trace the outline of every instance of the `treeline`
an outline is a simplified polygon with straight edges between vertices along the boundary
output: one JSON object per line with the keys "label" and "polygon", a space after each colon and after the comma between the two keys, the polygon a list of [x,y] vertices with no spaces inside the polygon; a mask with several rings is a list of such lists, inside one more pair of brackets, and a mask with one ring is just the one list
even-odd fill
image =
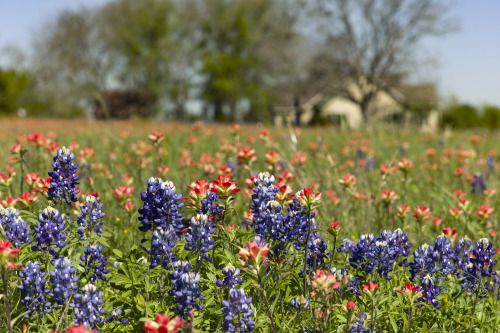
{"label": "treeline", "polygon": [[110,116],[110,98],[140,100],[139,110],[147,109],[147,115],[182,120],[195,116],[218,121],[260,121],[270,119],[275,106],[291,107],[299,105],[319,92],[324,95],[341,94],[359,105],[365,119],[369,119],[369,105],[379,91],[400,85],[411,72],[412,56],[422,38],[447,32],[449,26],[440,0],[341,0],[321,1],[287,0],[115,0],[101,7],[63,12],[53,21],[40,28],[30,55],[26,71],[6,69],[0,73],[0,89],[3,82],[11,87],[8,94],[0,94],[0,113],[11,113],[22,107],[31,115],[75,116],[97,109],[104,116]]}
{"label": "treeline", "polygon": [[466,104],[456,104],[447,108],[443,113],[441,119],[441,123],[442,127],[450,127],[456,129],[481,128],[485,128],[493,130],[500,128],[500,108],[493,106],[486,106],[479,108]]}

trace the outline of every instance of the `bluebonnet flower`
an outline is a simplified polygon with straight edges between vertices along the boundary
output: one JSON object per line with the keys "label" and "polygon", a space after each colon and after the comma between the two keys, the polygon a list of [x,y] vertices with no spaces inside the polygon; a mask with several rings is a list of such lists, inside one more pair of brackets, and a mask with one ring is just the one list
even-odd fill
{"label": "bluebonnet flower", "polygon": [[[435,297],[439,295],[441,291],[441,288],[437,287],[435,279],[430,275],[428,274],[421,279],[421,283],[422,297],[417,299],[416,302],[422,302],[424,298],[428,301],[428,303],[438,309],[441,307]],[[423,305],[418,305],[419,308]]]}
{"label": "bluebonnet flower", "polygon": [[106,318],[106,321],[110,323],[113,322],[117,322],[121,324],[127,324],[129,320],[125,318],[122,318],[122,311],[119,307],[118,309],[114,309],[110,311],[110,315]]}
{"label": "bluebonnet flower", "polygon": [[[225,276],[223,280],[218,279],[215,284],[219,287],[227,286],[229,290],[229,300],[222,300],[223,309],[222,310],[225,315],[225,321],[223,324],[223,329],[227,332],[234,332],[237,326],[240,332],[248,332],[252,331],[255,324],[255,322],[250,319],[254,311],[248,307],[252,301],[252,297],[247,297],[243,289],[237,289],[235,284],[241,284],[243,281],[242,277],[238,278],[240,270],[229,263],[222,271]],[[234,319],[237,315],[238,321],[235,327]],[[260,237],[256,236],[258,241],[260,241]]]}
{"label": "bluebonnet flower", "polygon": [[186,243],[185,250],[195,252],[198,257],[202,261],[210,261],[211,259],[207,254],[213,247],[214,241],[215,241],[212,237],[216,230],[216,227],[213,226],[213,219],[203,214],[199,214],[192,217],[191,220],[190,227],[187,231],[185,237]]}
{"label": "bluebonnet flower", "polygon": [[16,248],[20,248],[24,244],[29,243],[33,240],[29,238],[30,234],[30,231],[26,222],[20,215],[18,210],[14,208],[3,208],[0,204],[0,228],[4,228],[3,229],[7,238],[12,244]]}
{"label": "bluebonnet flower", "polygon": [[106,278],[103,274],[109,273],[109,270],[104,267],[107,261],[107,257],[102,256],[103,249],[102,245],[92,245],[88,244],[84,251],[84,255],[80,256],[80,260],[84,262],[83,266],[87,275],[92,271],[89,279],[92,284],[95,284],[96,278],[106,282]]}
{"label": "bluebonnet flower", "polygon": [[497,298],[499,298],[500,300],[500,273],[498,270],[494,276],[493,274],[493,281],[490,282],[490,288],[486,288],[490,291],[495,291],[497,294]]}
{"label": "bluebonnet flower", "polygon": [[275,200],[276,195],[279,191],[279,188],[273,186],[275,179],[273,176],[266,172],[264,173],[260,173],[255,180],[255,188],[253,189],[251,211],[253,214],[253,220],[252,222],[255,232],[262,237],[266,238],[270,229],[272,230],[272,224],[273,222],[268,215],[268,209],[273,205],[269,203]]}
{"label": "bluebonnet flower", "polygon": [[[311,274],[314,269],[323,265],[328,257],[326,253],[327,249],[327,244],[321,239],[321,235],[316,232],[311,232],[307,245],[308,246],[308,250],[306,266],[307,274]],[[301,272],[299,274],[302,278],[303,268],[301,268]],[[328,265],[325,266],[328,267]]]}
{"label": "bluebonnet flower", "polygon": [[[351,333],[370,333],[370,326],[366,327],[365,325],[364,327],[364,323],[367,319],[368,318],[366,313],[362,312],[360,312],[357,318],[356,316],[355,322],[351,327],[348,332]],[[376,332],[375,327],[373,331],[374,332]]]}
{"label": "bluebonnet flower", "polygon": [[352,252],[349,260],[350,266],[355,268],[359,271],[369,274],[375,271],[381,276],[389,280],[392,278],[388,275],[393,269],[393,264],[400,258],[405,258],[408,256],[411,243],[408,243],[408,238],[402,229],[398,229],[393,232],[390,230],[385,230],[381,231],[381,238],[371,234],[361,235],[358,243],[352,244],[348,242],[339,247],[338,252]]}
{"label": "bluebonnet flower", "polygon": [[455,273],[456,250],[453,249],[451,242],[448,237],[442,234],[436,238],[434,245],[430,245],[424,244],[413,252],[414,261],[408,264],[410,268],[411,277],[414,282],[418,275],[421,279],[428,274],[433,274],[437,272],[442,276],[447,276]]}
{"label": "bluebonnet flower", "polygon": [[154,230],[157,226],[167,230],[172,226],[177,229],[178,220],[182,219],[182,214],[177,211],[185,205],[179,202],[182,198],[182,194],[176,194],[176,189],[174,185],[171,181],[164,181],[159,178],[155,178],[151,177],[148,181],[147,191],[141,193],[141,199],[144,203],[143,208],[139,210],[140,217],[138,218],[142,225],[138,229],[144,232],[150,230]]}
{"label": "bluebonnet flower", "polygon": [[496,253],[496,249],[492,249],[493,244],[486,238],[482,238],[475,243],[475,248],[472,250],[473,256],[468,264],[464,266],[464,273],[465,281],[468,287],[472,288],[477,285],[480,281],[482,277],[490,277],[496,275],[497,271],[493,271],[493,267],[494,267],[498,261],[492,258]]}
{"label": "bluebonnet flower", "polygon": [[[256,322],[251,319],[254,312],[254,310],[250,308],[252,302],[252,298],[247,296],[244,289],[231,288],[229,292],[229,300],[223,300],[222,303],[223,306],[222,311],[225,316],[225,320],[221,327],[227,332],[234,332],[236,331],[244,333],[253,331]],[[235,318],[238,322],[234,323]]]}
{"label": "bluebonnet flower", "polygon": [[368,171],[372,171],[375,170],[376,166],[376,164],[375,160],[373,156],[369,156],[367,159],[367,162],[366,167]]}
{"label": "bluebonnet flower", "polygon": [[300,310],[304,310],[308,308],[310,305],[310,300],[302,295],[301,296],[294,298],[293,297],[290,301],[290,305],[295,308]]}
{"label": "bluebonnet flower", "polygon": [[222,213],[223,209],[220,207],[218,203],[219,197],[215,192],[207,191],[205,197],[205,198],[200,201],[201,207],[198,212],[201,214],[207,215],[211,217],[215,220],[216,220],[218,216]]}
{"label": "bluebonnet flower", "polygon": [[251,211],[253,215],[252,224],[256,234],[263,240],[271,243],[271,256],[277,257],[284,253],[289,242],[293,241],[293,245],[296,250],[304,250],[304,244],[307,240],[307,250],[306,267],[308,274],[316,267],[321,266],[327,258],[326,250],[327,248],[326,244],[321,238],[319,233],[311,231],[316,228],[315,213],[310,211],[301,205],[302,193],[297,193],[292,201],[288,206],[287,214],[284,214],[282,205],[275,198],[280,189],[274,186],[275,177],[266,172],[259,174],[254,182],[256,187],[253,190]]}
{"label": "bluebonnet flower", "polygon": [[338,252],[342,252],[348,254],[351,252],[352,252],[352,248],[354,245],[353,241],[352,241],[348,239],[344,239],[343,238],[342,243],[337,250]]}
{"label": "bluebonnet flower", "polygon": [[361,160],[365,159],[366,158],[366,154],[361,148],[357,148],[356,152],[356,156],[358,161]]}
{"label": "bluebonnet flower", "polygon": [[86,284],[82,289],[82,294],[78,293],[74,296],[76,300],[74,308],[74,313],[76,318],[73,318],[73,321],[78,324],[84,324],[87,328],[91,328],[96,329],[96,326],[102,324],[104,321],[103,314],[105,314],[105,309],[102,307],[103,303],[102,295],[102,291],[98,291],[96,287],[92,284]]}
{"label": "bluebonnet flower", "polygon": [[[49,272],[50,277],[49,280],[52,286],[52,290],[49,294],[53,301],[54,307],[64,306],[67,300],[74,295],[78,289],[78,285],[75,283],[79,280],[79,276],[75,274],[77,269],[71,265],[72,263],[67,257],[62,257],[56,260],[52,260],[51,262],[55,269]],[[71,302],[69,306],[73,307],[75,303]]]}
{"label": "bluebonnet flower", "polygon": [[79,176],[74,175],[77,171],[78,165],[73,163],[75,156],[69,149],[64,147],[59,149],[53,159],[52,168],[53,166],[53,170],[47,174],[51,177],[50,187],[48,190],[48,199],[56,204],[58,199],[63,200],[69,205],[78,200],[77,196],[81,191],[75,187],[79,184]]}
{"label": "bluebonnet flower", "polygon": [[171,262],[177,261],[177,257],[172,254],[172,250],[175,245],[176,241],[182,239],[182,232],[188,229],[187,221],[182,219],[182,214],[178,211],[185,205],[179,202],[182,198],[182,194],[177,194],[174,184],[170,181],[164,181],[159,178],[155,178],[151,177],[148,181],[148,186],[146,192],[141,193],[141,198],[144,203],[143,208],[139,210],[140,215],[139,220],[142,224],[138,229],[144,232],[154,229],[151,247],[148,253],[152,256],[150,267],[153,268],[160,264],[164,269],[168,269]]}
{"label": "bluebonnet flower", "polygon": [[355,276],[351,274],[349,274],[347,270],[343,269],[342,268],[339,272],[338,270],[336,275],[338,280],[338,281],[342,281],[341,287],[340,285],[337,290],[339,294],[340,293],[349,292],[353,294],[359,295],[362,293],[361,292],[358,288],[361,283],[361,281]]}
{"label": "bluebonnet flower", "polygon": [[39,224],[32,228],[35,232],[34,241],[37,244],[32,246],[32,251],[38,251],[45,252],[48,250],[50,254],[57,258],[60,254],[54,250],[53,245],[61,249],[66,246],[66,233],[64,233],[66,226],[62,216],[58,210],[49,206],[42,211],[38,216]]}
{"label": "bluebonnet flower", "polygon": [[78,216],[77,219],[79,226],[77,231],[80,236],[80,240],[86,240],[86,232],[90,233],[90,232],[94,231],[97,235],[97,236],[101,236],[102,232],[102,226],[104,222],[102,220],[106,215],[101,211],[103,204],[99,204],[97,198],[93,196],[87,196],[85,204],[81,206],[81,212]]}
{"label": "bluebonnet flower", "polygon": [[237,165],[234,161],[230,160],[228,160],[226,164],[231,170],[231,178],[237,178],[238,176],[238,169]]}
{"label": "bluebonnet flower", "polygon": [[479,172],[475,172],[477,173],[474,173],[472,183],[472,194],[482,194],[486,189],[486,185],[484,176]]}
{"label": "bluebonnet flower", "polygon": [[240,284],[244,281],[241,277],[237,278],[240,274],[240,270],[231,264],[229,263],[227,266],[222,269],[222,272],[225,276],[223,280],[218,279],[215,284],[219,287],[226,286],[230,289],[234,287],[236,284]]}
{"label": "bluebonnet flower", "polygon": [[492,172],[494,171],[495,167],[495,157],[492,155],[488,155],[487,158],[486,163],[489,171]]}
{"label": "bluebonnet flower", "polygon": [[[474,247],[471,240],[469,240],[466,235],[464,238],[459,239],[455,251],[454,261],[456,270],[457,278],[461,279],[465,278],[464,272],[468,265],[469,265],[470,261],[471,254]],[[465,284],[462,286],[465,287]]]}
{"label": "bluebonnet flower", "polygon": [[201,296],[198,284],[200,277],[198,273],[190,271],[191,267],[190,263],[187,261],[177,261],[173,263],[174,272],[171,275],[171,281],[174,288],[168,294],[173,297],[173,301],[178,304],[176,308],[178,315],[185,317],[187,316],[189,311],[193,309],[201,311],[203,309],[203,305],[199,304],[197,300],[204,300],[204,296]]}
{"label": "bluebonnet flower", "polygon": [[173,255],[172,251],[175,244],[176,234],[172,227],[170,230],[165,230],[161,227],[157,227],[153,233],[153,237],[151,245],[151,249],[147,252],[151,255],[151,261],[150,268],[153,268],[161,264],[164,269],[168,269],[171,262],[177,261],[177,256]]}
{"label": "bluebonnet flower", "polygon": [[400,144],[398,148],[399,150],[400,155],[405,156],[407,155],[407,149],[405,145],[401,144]]}
{"label": "bluebonnet flower", "polygon": [[29,317],[34,313],[51,313],[52,311],[51,303],[47,299],[46,295],[50,293],[50,289],[45,286],[47,281],[44,277],[45,273],[42,273],[40,269],[40,263],[37,261],[33,262],[29,261],[27,265],[25,265],[19,275],[21,279],[21,283],[18,287],[21,291],[22,296],[21,301],[29,311],[24,317]]}

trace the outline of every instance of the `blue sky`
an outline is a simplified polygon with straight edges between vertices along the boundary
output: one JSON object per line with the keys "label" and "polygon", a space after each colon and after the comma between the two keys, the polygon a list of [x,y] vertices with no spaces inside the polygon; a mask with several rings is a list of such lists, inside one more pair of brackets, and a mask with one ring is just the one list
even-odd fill
{"label": "blue sky", "polygon": [[[500,0],[451,0],[451,16],[456,18],[461,28],[458,32],[438,39],[427,40],[419,52],[423,59],[431,60],[432,66],[424,65],[415,79],[426,81],[430,80],[436,82],[440,96],[445,99],[455,95],[461,101],[476,105],[491,104],[500,106]],[[17,45],[27,49],[44,23],[54,19],[61,10],[68,9],[76,9],[82,6],[98,6],[106,3],[111,0],[0,0],[0,50],[9,45]]]}

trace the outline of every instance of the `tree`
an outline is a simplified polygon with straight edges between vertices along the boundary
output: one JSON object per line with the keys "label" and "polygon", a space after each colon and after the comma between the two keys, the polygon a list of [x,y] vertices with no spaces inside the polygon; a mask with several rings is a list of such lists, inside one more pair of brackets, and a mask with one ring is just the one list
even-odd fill
{"label": "tree", "polygon": [[485,106],[483,109],[483,114],[482,121],[484,126],[489,129],[492,130],[500,128],[500,108],[493,106]]}
{"label": "tree", "polygon": [[110,83],[110,76],[114,63],[109,53],[102,37],[102,33],[99,28],[97,10],[82,9],[78,11],[67,11],[60,14],[55,22],[48,24],[44,29],[35,47],[35,67],[36,83],[40,89],[54,94],[54,100],[58,100],[57,105],[61,105],[64,110],[68,104],[77,104],[85,101],[89,105],[96,99],[105,104],[102,93]]}
{"label": "tree", "polygon": [[285,81],[286,65],[291,63],[288,52],[295,36],[294,27],[294,18],[288,14],[285,7],[278,1],[272,0],[239,0],[235,1],[219,0],[194,0],[193,8],[198,8],[201,14],[200,45],[201,73],[203,80],[201,87],[203,99],[207,101],[205,109],[211,109],[216,120],[228,119],[233,122],[237,117],[238,105],[247,104],[246,120],[261,120],[265,117],[272,101],[271,90]]}
{"label": "tree", "polygon": [[0,69],[0,114],[11,114],[16,112],[18,108],[22,106],[19,101],[20,97],[28,86],[30,78],[29,73],[22,71],[22,72],[11,69]]}
{"label": "tree", "polygon": [[[114,76],[118,79],[120,87],[129,90],[146,92],[154,102],[159,102],[164,97],[168,97],[168,93],[171,88],[173,69],[177,64],[173,59],[172,54],[178,52],[175,37],[175,30],[180,31],[180,26],[174,20],[176,12],[173,2],[169,0],[119,0],[110,3],[99,10],[100,26],[105,45],[115,62],[114,70]],[[183,112],[178,112],[177,118],[183,119]]]}
{"label": "tree", "polygon": [[451,107],[443,113],[441,121],[443,126],[450,126],[455,129],[462,129],[479,127],[481,124],[481,120],[477,112],[476,108],[466,104],[458,104]]}
{"label": "tree", "polygon": [[424,37],[440,35],[449,32],[452,28],[445,16],[446,8],[437,0],[318,0],[317,12],[322,14],[318,30],[325,36],[324,42],[327,47],[322,50],[324,59],[327,48],[326,58],[330,58],[331,68],[331,76],[336,83],[331,85],[332,90],[344,96],[359,105],[365,120],[369,119],[373,112],[370,105],[380,90],[388,90],[392,87],[397,87],[408,75],[408,67],[419,43]]}

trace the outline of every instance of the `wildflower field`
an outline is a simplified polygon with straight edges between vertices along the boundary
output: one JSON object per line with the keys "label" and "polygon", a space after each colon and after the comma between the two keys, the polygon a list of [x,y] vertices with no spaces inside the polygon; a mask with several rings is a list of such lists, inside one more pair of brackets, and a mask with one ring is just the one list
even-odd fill
{"label": "wildflower field", "polygon": [[354,132],[331,128],[268,128],[261,126],[126,122],[95,122],[0,119],[0,332],[407,332],[497,332],[500,325],[500,278],[496,271],[499,245],[498,200],[500,164],[496,155],[500,139],[496,133],[448,132],[426,134],[410,129],[384,128]]}

